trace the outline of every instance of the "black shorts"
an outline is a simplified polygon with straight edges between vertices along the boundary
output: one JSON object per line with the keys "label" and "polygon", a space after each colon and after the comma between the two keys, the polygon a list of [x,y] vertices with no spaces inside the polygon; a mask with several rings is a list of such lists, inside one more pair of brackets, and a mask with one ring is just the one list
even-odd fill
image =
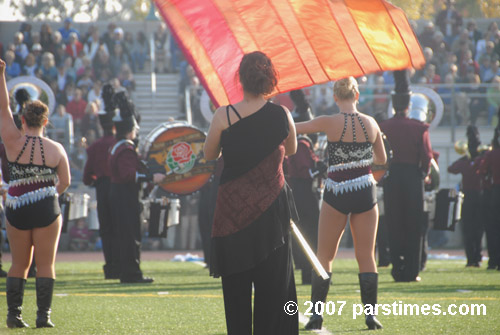
{"label": "black shorts", "polygon": [[19,207],[15,209],[11,207],[6,206],[6,217],[9,223],[16,228],[22,230],[30,230],[36,228],[46,227],[55,221],[61,212],[57,196],[50,196],[35,202]]}
{"label": "black shorts", "polygon": [[333,191],[324,190],[323,201],[338,211],[344,214],[357,213],[365,212],[373,208],[377,203],[377,192],[376,185],[371,185],[355,191],[349,191],[335,195]]}

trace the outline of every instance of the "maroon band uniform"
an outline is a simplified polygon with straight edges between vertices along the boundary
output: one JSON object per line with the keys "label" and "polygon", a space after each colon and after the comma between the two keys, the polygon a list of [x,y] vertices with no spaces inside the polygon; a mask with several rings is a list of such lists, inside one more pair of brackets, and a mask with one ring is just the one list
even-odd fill
{"label": "maroon band uniform", "polygon": [[381,123],[380,128],[387,138],[393,151],[393,158],[390,164],[387,178],[384,182],[384,200],[386,217],[389,234],[389,240],[391,259],[393,265],[392,274],[395,281],[416,281],[420,270],[421,256],[423,223],[424,219],[424,177],[428,174],[433,156],[427,124],[398,114],[392,118]]}
{"label": "maroon band uniform", "polygon": [[97,210],[99,222],[99,232],[102,243],[102,247],[105,263],[103,267],[104,273],[106,279],[118,279],[118,264],[113,264],[112,229],[112,224],[111,207],[109,194],[110,190],[111,175],[108,163],[109,153],[116,141],[112,134],[108,134],[94,142],[87,150],[87,160],[84,168],[83,179],[84,184],[90,186],[94,186],[96,190]]}

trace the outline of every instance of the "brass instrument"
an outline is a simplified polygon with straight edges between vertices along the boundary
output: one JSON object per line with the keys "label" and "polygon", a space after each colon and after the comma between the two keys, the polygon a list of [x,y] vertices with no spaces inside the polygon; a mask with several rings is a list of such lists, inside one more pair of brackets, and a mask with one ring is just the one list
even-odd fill
{"label": "brass instrument", "polygon": [[470,154],[468,148],[468,144],[466,140],[457,140],[454,145],[454,148],[457,154],[458,154],[461,156],[468,155],[466,156],[470,157]]}
{"label": "brass instrument", "polygon": [[478,149],[477,149],[480,154],[486,151],[490,151],[492,150],[492,146],[490,145],[482,144],[478,146]]}
{"label": "brass instrument", "polygon": [[49,110],[49,114],[52,114],[56,106],[56,101],[55,96],[52,90],[49,85],[42,80],[36,77],[28,76],[22,76],[11,79],[7,83],[7,87],[9,95],[10,105],[11,109],[13,113],[19,112],[19,107],[15,98],[15,94],[18,89],[23,88],[29,93],[31,100],[39,100],[48,106]]}

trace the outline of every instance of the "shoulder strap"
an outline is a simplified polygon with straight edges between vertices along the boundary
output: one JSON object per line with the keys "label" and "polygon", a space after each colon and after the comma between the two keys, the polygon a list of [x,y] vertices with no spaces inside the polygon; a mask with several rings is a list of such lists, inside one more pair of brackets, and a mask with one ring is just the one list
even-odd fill
{"label": "shoulder strap", "polygon": [[[25,150],[27,145],[31,139],[31,137],[26,135],[26,140],[23,146],[23,147],[17,157],[15,161],[15,163],[18,163],[18,161],[21,157],[23,154]],[[33,148],[32,146],[32,150],[33,152]]]}
{"label": "shoulder strap", "polygon": [[363,130],[365,137],[365,138],[368,143],[369,139],[369,138],[364,124],[360,116],[359,115],[358,113],[357,116],[357,117]]}
{"label": "shoulder strap", "polygon": [[111,150],[110,154],[113,155],[114,155],[116,151],[122,144],[127,143],[133,145],[135,144],[130,140],[126,139],[122,139],[115,144]]}
{"label": "shoulder strap", "polygon": [[342,133],[339,141],[342,142],[346,131],[347,125],[347,114],[343,113],[342,113],[344,116],[344,125]]}
{"label": "shoulder strap", "polygon": [[[242,119],[240,115],[236,109],[235,109],[233,105],[228,105],[228,108],[231,108],[238,117],[240,121]],[[230,126],[231,124],[229,120],[229,111],[227,108],[227,112],[228,122]]]}
{"label": "shoulder strap", "polygon": [[356,137],[355,127],[354,114],[350,114],[351,123],[352,127],[353,142],[357,142]]}
{"label": "shoulder strap", "polygon": [[40,137],[38,137],[40,146],[42,162],[43,166],[46,166],[45,158],[44,153],[44,149],[42,141],[42,138]]}

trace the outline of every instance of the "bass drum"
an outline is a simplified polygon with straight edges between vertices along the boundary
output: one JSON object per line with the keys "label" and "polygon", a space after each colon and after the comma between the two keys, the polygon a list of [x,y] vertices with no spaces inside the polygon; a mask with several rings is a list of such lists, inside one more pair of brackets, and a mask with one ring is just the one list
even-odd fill
{"label": "bass drum", "polygon": [[165,192],[167,196],[174,197],[191,194],[201,189],[211,178],[215,170],[215,161],[206,161],[203,154],[203,148],[206,134],[197,128],[184,122],[167,122],[158,126],[149,133],[144,140],[140,149],[141,155],[147,162],[148,166],[159,166],[165,170],[166,176],[165,181],[159,185],[161,190]]}

